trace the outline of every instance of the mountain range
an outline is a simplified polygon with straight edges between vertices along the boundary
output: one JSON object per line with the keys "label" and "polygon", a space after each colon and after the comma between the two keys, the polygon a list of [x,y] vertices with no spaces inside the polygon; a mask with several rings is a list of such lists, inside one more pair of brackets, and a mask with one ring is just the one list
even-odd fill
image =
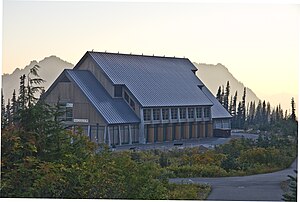
{"label": "mountain range", "polygon": [[[29,65],[22,69],[16,68],[12,74],[6,74],[2,75],[2,86],[5,100],[11,98],[14,88],[18,93],[19,85],[19,80],[20,76],[24,74],[27,75],[31,67],[35,65],[39,65],[41,67],[39,72],[40,77],[47,81],[43,85],[47,91],[48,88],[64,69],[70,69],[74,67],[74,65],[68,62],[63,60],[56,56],[49,56],[40,61],[31,61]],[[242,96],[244,87],[243,83],[239,82],[228,70],[224,65],[220,64],[215,65],[199,63],[193,63],[198,69],[196,74],[210,90],[215,96],[219,86],[224,85],[225,87],[228,80],[230,82],[231,90],[231,94],[234,95],[235,91],[238,91],[238,102]],[[246,98],[247,102],[256,100],[256,103],[259,99],[251,89],[247,88],[247,94]]]}

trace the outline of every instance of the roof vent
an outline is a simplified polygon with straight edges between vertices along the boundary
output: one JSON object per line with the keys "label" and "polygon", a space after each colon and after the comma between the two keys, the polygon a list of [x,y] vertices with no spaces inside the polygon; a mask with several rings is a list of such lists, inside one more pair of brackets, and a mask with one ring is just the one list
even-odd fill
{"label": "roof vent", "polygon": [[197,86],[200,88],[200,89],[201,91],[204,85],[202,84]]}

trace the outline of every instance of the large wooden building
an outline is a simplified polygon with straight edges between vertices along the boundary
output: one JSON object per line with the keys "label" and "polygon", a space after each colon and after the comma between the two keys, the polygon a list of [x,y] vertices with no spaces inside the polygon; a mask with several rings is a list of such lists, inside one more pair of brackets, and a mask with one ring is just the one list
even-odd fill
{"label": "large wooden building", "polygon": [[193,139],[211,137],[215,134],[230,134],[231,123],[230,122],[231,116],[216,99],[213,95],[195,74],[197,68],[186,58],[165,57],[97,52],[87,52],[72,70],[64,70],[43,96],[46,103],[54,105],[58,103],[66,111],[62,117],[64,124],[73,128],[82,127],[91,140],[100,143],[106,143],[110,145],[139,144],[172,141],[181,141],[185,139]]}

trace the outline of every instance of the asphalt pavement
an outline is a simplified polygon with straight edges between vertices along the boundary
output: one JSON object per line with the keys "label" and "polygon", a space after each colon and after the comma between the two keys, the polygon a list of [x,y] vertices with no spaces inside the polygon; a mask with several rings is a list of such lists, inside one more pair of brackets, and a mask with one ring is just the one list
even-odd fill
{"label": "asphalt pavement", "polygon": [[280,183],[288,179],[288,175],[295,175],[294,170],[297,170],[297,158],[292,164],[290,168],[276,172],[265,174],[252,175],[248,176],[234,177],[206,178],[178,178],[170,179],[170,182],[177,183],[197,183],[201,184],[206,183],[212,185],[212,191],[207,199],[210,200],[238,201],[281,201],[282,197],[283,191],[280,186]]}

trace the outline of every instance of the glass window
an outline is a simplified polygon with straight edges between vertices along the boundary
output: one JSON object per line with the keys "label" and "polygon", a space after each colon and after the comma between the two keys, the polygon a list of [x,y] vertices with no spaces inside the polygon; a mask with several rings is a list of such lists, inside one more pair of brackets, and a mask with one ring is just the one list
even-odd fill
{"label": "glass window", "polygon": [[128,96],[127,92],[124,91],[124,98],[127,102],[128,104],[129,102],[129,94]]}
{"label": "glass window", "polygon": [[162,112],[163,120],[168,120],[169,118],[169,109],[165,108],[161,110],[163,111]]}
{"label": "glass window", "polygon": [[171,118],[174,119],[178,119],[178,112],[177,108],[172,108],[171,111]]}
{"label": "glass window", "polygon": [[180,119],[185,119],[186,117],[186,108],[180,108]]}
{"label": "glass window", "polygon": [[205,107],[204,110],[204,116],[205,118],[209,118],[210,116],[210,108],[209,107]]}
{"label": "glass window", "polygon": [[202,116],[202,108],[201,107],[197,107],[196,110],[196,114],[197,118],[201,118]]}
{"label": "glass window", "polygon": [[73,103],[59,103],[60,115],[58,118],[59,121],[73,121]]}
{"label": "glass window", "polygon": [[131,98],[130,100],[130,105],[133,109],[134,111],[135,109],[135,104],[133,100]]}
{"label": "glass window", "polygon": [[153,120],[160,120],[160,109],[153,109]]}
{"label": "glass window", "polygon": [[188,118],[194,118],[194,108],[188,108]]}
{"label": "glass window", "polygon": [[151,109],[143,109],[144,121],[150,121],[151,119]]}
{"label": "glass window", "polygon": [[122,97],[122,86],[117,85],[117,86],[114,87],[114,96],[117,97]]}

